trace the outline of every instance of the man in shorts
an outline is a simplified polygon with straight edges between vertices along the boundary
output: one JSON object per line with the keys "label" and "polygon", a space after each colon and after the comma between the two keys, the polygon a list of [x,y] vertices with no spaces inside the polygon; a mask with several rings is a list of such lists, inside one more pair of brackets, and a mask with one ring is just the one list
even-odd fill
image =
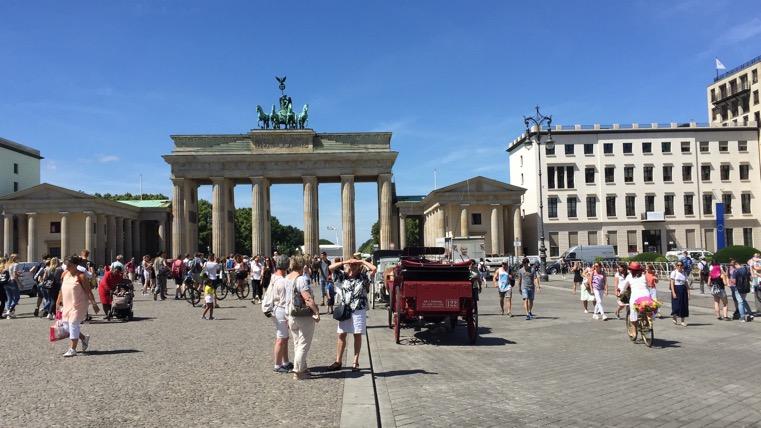
{"label": "man in shorts", "polygon": [[493,279],[493,283],[498,290],[500,301],[501,314],[505,315],[504,306],[505,297],[507,298],[508,310],[508,316],[512,317],[511,309],[512,307],[512,286],[514,281],[509,272],[508,263],[503,261],[501,266],[495,273]]}
{"label": "man in shorts", "polygon": [[526,312],[526,320],[530,320],[535,317],[532,312],[533,308],[535,291],[541,289],[537,273],[530,267],[528,258],[523,258],[522,264],[517,273],[517,281],[523,300],[524,308]]}
{"label": "man in shorts", "polygon": [[751,280],[752,292],[755,296],[756,314],[761,313],[761,253],[755,253],[751,259],[747,263],[749,267],[751,275]]}

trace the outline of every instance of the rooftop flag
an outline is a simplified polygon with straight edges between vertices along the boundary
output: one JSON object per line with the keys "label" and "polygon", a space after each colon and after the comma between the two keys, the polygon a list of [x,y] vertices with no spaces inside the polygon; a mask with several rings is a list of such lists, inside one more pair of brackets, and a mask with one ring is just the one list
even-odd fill
{"label": "rooftop flag", "polygon": [[725,70],[726,68],[722,62],[717,58],[715,58],[715,68],[718,70]]}

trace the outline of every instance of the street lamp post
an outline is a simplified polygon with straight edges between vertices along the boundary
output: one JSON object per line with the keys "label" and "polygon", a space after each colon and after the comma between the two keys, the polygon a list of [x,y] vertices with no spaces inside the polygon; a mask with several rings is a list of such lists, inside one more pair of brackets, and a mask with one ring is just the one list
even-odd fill
{"label": "street lamp post", "polygon": [[[546,126],[547,139],[544,143],[546,147],[553,148],[554,144],[551,133],[551,127],[552,117],[543,115],[539,112],[539,106],[536,106],[536,115],[528,117],[524,116],[524,123],[526,127],[526,146],[530,148],[536,141],[538,156],[539,201],[539,214],[540,228],[539,245],[540,267],[540,279],[547,282],[548,278],[546,268],[547,256],[545,243],[543,197],[543,189],[542,173],[543,169],[541,161],[542,131],[542,124]],[[531,131],[536,126],[536,132]]]}
{"label": "street lamp post", "polygon": [[339,241],[338,230],[335,226],[330,225],[326,227],[327,229],[335,232],[336,240],[335,244],[338,245],[340,245]]}

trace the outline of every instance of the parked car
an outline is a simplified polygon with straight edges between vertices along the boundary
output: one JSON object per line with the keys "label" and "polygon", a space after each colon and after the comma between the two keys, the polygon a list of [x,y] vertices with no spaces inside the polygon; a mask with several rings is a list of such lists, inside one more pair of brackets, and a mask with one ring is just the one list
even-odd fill
{"label": "parked car", "polygon": [[675,261],[682,255],[684,251],[687,251],[690,257],[694,260],[698,260],[702,257],[706,257],[709,258],[713,256],[712,252],[702,249],[683,249],[681,250],[668,251],[664,256],[671,262]]}
{"label": "parked car", "polygon": [[21,273],[18,283],[19,287],[20,294],[26,294],[31,297],[36,296],[37,292],[37,284],[34,279],[34,273],[30,271],[35,267],[38,266],[39,262],[19,262],[17,268]]}

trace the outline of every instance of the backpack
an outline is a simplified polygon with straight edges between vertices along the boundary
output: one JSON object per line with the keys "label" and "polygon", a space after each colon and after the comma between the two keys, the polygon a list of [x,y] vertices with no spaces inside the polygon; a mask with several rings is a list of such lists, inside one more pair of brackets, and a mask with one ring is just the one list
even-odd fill
{"label": "backpack", "polygon": [[708,276],[709,274],[709,265],[708,263],[703,261],[702,263],[700,273],[705,276]]}
{"label": "backpack", "polygon": [[202,265],[198,260],[197,258],[194,258],[191,262],[192,265],[191,270],[194,273],[200,273],[202,270]]}
{"label": "backpack", "polygon": [[488,270],[485,263],[484,262],[480,262],[478,266],[478,271],[481,272],[487,272]]}
{"label": "backpack", "polygon": [[182,260],[178,259],[172,263],[172,276],[175,278],[179,278],[181,277],[182,265]]}
{"label": "backpack", "polygon": [[743,293],[750,293],[750,271],[747,267],[743,266],[735,271],[735,286],[738,292]]}

